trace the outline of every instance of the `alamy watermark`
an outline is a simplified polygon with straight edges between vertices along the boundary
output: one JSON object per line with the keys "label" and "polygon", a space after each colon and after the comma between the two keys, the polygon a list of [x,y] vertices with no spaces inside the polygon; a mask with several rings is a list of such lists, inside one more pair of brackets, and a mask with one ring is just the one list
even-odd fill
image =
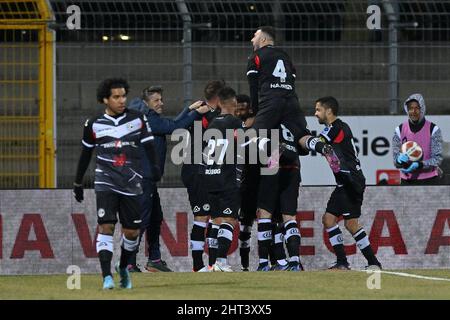
{"label": "alamy watermark", "polygon": [[75,265],[69,265],[66,270],[66,273],[69,274],[69,275],[66,282],[67,289],[72,290],[80,290],[81,288],[81,269],[79,266]]}
{"label": "alamy watermark", "polygon": [[66,25],[69,30],[80,30],[81,28],[81,10],[79,6],[75,5],[71,5],[67,7],[66,12],[66,13],[71,15],[66,19]]}
{"label": "alamy watermark", "polygon": [[194,122],[193,135],[193,140],[191,133],[185,129],[178,129],[173,132],[171,136],[171,141],[178,142],[173,148],[171,154],[171,160],[175,165],[186,164],[200,164],[211,165],[216,164],[220,165],[224,163],[229,164],[262,164],[261,174],[266,175],[271,175],[277,173],[277,166],[271,166],[273,159],[277,160],[278,151],[280,146],[279,141],[279,129],[274,129],[270,130],[262,129],[257,131],[251,128],[246,130],[240,129],[226,129],[225,137],[220,130],[211,128],[203,131],[201,122]]}
{"label": "alamy watermark", "polygon": [[381,28],[381,10],[379,6],[377,5],[371,5],[367,7],[366,13],[371,15],[367,18],[366,25],[369,30],[380,30]]}
{"label": "alamy watermark", "polygon": [[369,276],[366,281],[366,285],[369,290],[378,289],[378,290],[381,289],[381,271],[379,270],[371,270],[369,269],[365,272],[370,275]]}
{"label": "alamy watermark", "polygon": [[[66,13],[71,15],[66,19],[66,25],[69,30],[81,30],[81,8],[77,5],[71,5],[66,8]],[[377,5],[371,5],[367,7],[366,13],[371,15],[366,19],[366,25],[369,30],[381,30],[381,8]]]}

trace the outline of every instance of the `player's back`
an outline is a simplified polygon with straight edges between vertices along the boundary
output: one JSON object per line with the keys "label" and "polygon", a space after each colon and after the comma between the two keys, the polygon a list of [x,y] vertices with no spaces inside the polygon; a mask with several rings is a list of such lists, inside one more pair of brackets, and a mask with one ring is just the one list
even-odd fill
{"label": "player's back", "polygon": [[296,71],[288,54],[283,50],[279,48],[271,46],[264,46],[253,53],[248,62],[247,75],[250,73],[258,73],[258,78],[259,98],[261,102],[265,100],[281,96],[295,96],[295,83]]}
{"label": "player's back", "polygon": [[[196,148],[195,146],[196,140],[201,141],[201,150],[203,150],[206,145],[203,140],[203,136],[204,132],[209,126],[214,119],[220,114],[220,109],[214,109],[204,114],[200,120],[195,120],[192,125],[188,128],[189,134],[189,142],[188,146],[190,150],[187,156],[190,159],[186,159],[182,166],[182,170],[188,172],[195,174],[203,173],[202,163],[202,159],[201,155],[195,155]],[[198,137],[196,136],[197,134],[202,136]],[[199,126],[200,130],[196,130]]]}
{"label": "player's back", "polygon": [[[236,173],[237,167],[237,152],[235,140],[235,130],[242,129],[242,124],[239,119],[230,114],[218,115],[211,123],[208,128],[208,130],[217,130],[219,134],[218,136],[214,135],[208,142],[205,161],[206,165],[205,170],[205,184],[209,191],[220,191],[238,187],[237,180],[238,177]],[[232,153],[231,157],[228,155]]]}

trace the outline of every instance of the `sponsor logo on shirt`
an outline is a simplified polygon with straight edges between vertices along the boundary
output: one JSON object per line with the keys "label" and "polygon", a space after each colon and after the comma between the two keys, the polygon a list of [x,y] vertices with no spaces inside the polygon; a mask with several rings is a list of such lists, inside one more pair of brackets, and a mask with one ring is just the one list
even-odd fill
{"label": "sponsor logo on shirt", "polygon": [[214,175],[221,174],[221,169],[206,169],[205,172],[206,175]]}

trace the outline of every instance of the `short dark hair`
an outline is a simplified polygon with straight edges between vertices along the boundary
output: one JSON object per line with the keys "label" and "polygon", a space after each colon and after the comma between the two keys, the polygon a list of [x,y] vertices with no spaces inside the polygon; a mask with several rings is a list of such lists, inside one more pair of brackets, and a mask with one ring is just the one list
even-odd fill
{"label": "short dark hair", "polygon": [[163,90],[162,86],[150,86],[143,89],[141,98],[144,100],[146,100],[152,95],[155,93],[162,95],[163,91]]}
{"label": "short dark hair", "polygon": [[218,92],[218,96],[220,101],[223,102],[233,98],[236,97],[236,92],[231,87],[225,86]]}
{"label": "short dark hair", "polygon": [[334,115],[337,116],[339,111],[339,106],[338,102],[335,98],[331,96],[326,96],[328,97],[323,97],[316,100],[316,103],[320,103],[322,105],[327,109],[331,109]]}
{"label": "short dark hair", "polygon": [[111,89],[124,88],[127,95],[129,91],[129,86],[128,82],[124,79],[120,78],[109,78],[104,80],[99,84],[99,85],[97,89],[97,100],[98,102],[103,104],[103,100],[104,98],[108,99],[111,95],[112,94]]}
{"label": "short dark hair", "polygon": [[212,80],[207,83],[204,89],[204,95],[207,101],[208,100],[212,99],[216,96],[217,96],[220,90],[225,87],[225,81],[223,80]]}
{"label": "short dark hair", "polygon": [[240,94],[236,95],[237,104],[238,103],[247,103],[248,107],[250,107],[251,101],[250,97],[248,95],[244,94]]}
{"label": "short dark hair", "polygon": [[274,27],[270,26],[261,26],[257,29],[260,30],[266,34],[274,41],[276,40],[276,33]]}

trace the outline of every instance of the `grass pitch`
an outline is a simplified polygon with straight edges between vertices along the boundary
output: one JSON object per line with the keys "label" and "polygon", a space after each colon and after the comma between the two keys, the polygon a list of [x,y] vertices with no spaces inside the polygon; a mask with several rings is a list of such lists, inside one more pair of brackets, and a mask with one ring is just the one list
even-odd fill
{"label": "grass pitch", "polygon": [[[321,299],[450,299],[450,282],[404,277],[388,274],[381,274],[381,289],[367,289],[367,281],[370,274],[354,271],[309,271],[305,272],[252,272],[220,273],[132,273],[134,289],[130,290],[118,289],[118,276],[114,275],[116,289],[105,291],[101,289],[102,280],[100,275],[81,275],[81,290],[68,290],[66,283],[69,275],[9,276],[0,276],[0,299],[77,299],[125,299],[178,300],[207,300],[272,299],[276,300]],[[450,279],[450,270],[405,270],[400,272],[424,276],[435,277]]]}

